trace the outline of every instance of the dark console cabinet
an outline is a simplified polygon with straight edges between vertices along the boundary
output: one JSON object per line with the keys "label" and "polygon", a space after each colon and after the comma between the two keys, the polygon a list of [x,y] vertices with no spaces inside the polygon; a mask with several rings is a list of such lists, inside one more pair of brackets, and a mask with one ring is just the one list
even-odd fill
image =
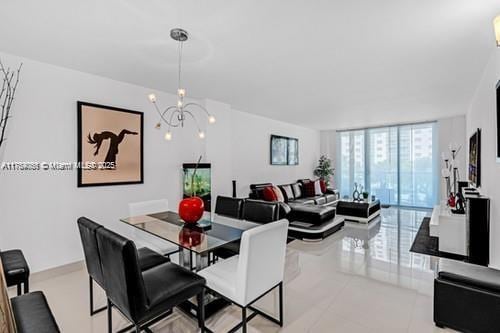
{"label": "dark console cabinet", "polygon": [[471,196],[467,198],[467,222],[469,229],[469,262],[476,264],[487,266],[489,263],[489,249],[490,199],[486,197],[480,196],[475,197]]}

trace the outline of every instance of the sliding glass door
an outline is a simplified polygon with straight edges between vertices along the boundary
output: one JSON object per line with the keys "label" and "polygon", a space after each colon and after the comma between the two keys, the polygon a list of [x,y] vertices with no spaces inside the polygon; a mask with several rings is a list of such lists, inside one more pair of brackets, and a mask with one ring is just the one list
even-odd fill
{"label": "sliding glass door", "polygon": [[340,176],[339,178],[341,196],[349,195],[353,192],[354,184],[365,184],[365,140],[364,131],[350,131],[348,132],[341,132],[339,136],[339,148],[341,151],[340,158],[341,160],[338,168]]}
{"label": "sliding glass door", "polygon": [[434,123],[419,124],[374,128],[351,131],[338,131],[337,162],[337,178],[341,195],[351,197],[355,183],[363,185],[366,191],[380,199],[382,203],[386,204],[419,207],[431,207],[435,204],[437,195],[437,173],[436,154],[434,142],[436,137]]}
{"label": "sliding glass door", "polygon": [[382,203],[393,204],[398,204],[398,191],[399,187],[398,180],[398,131],[396,127],[387,127],[385,128],[377,128],[365,130],[368,142],[368,160],[366,172],[368,181],[367,184],[368,192],[380,199]]}
{"label": "sliding glass door", "polygon": [[399,128],[400,148],[399,158],[400,168],[400,205],[406,206],[425,207],[432,207],[435,203],[437,192],[437,185],[435,181],[435,163],[434,154],[433,136],[434,128],[433,124],[420,124],[415,125],[402,126]]}

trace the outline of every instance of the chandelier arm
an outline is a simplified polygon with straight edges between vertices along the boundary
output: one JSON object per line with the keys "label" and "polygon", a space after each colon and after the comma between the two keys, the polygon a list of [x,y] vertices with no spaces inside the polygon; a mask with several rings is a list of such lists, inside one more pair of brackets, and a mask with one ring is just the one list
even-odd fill
{"label": "chandelier arm", "polygon": [[167,111],[172,107],[167,108],[165,111],[161,112],[156,103],[157,102],[153,102],[153,104],[161,119],[170,126],[171,126],[171,124],[164,116]]}
{"label": "chandelier arm", "polygon": [[[176,126],[172,121],[172,116],[177,112],[179,112],[176,106],[170,106],[161,113],[161,116],[164,121],[170,126],[174,127],[178,127],[178,123]],[[167,116],[169,111],[170,111],[173,110],[169,118],[169,120],[167,120],[166,116]]]}
{"label": "chandelier arm", "polygon": [[200,128],[197,120],[192,113],[188,110],[184,110],[184,114],[185,113],[191,116],[192,120],[193,119],[198,130],[200,133],[201,129]]}
{"label": "chandelier arm", "polygon": [[211,115],[206,108],[199,104],[197,103],[191,102],[184,105],[185,108],[191,106],[195,106],[199,108],[204,111],[207,115],[208,116],[210,116]]}
{"label": "chandelier arm", "polygon": [[[179,120],[177,124],[175,124],[173,123],[172,118],[173,118],[175,114],[180,113],[180,112],[177,108],[171,113],[170,117],[169,122],[166,123],[169,125],[169,130],[171,126],[172,127],[178,127],[180,125],[180,121]],[[166,111],[169,109],[165,110],[165,112],[168,112]]]}

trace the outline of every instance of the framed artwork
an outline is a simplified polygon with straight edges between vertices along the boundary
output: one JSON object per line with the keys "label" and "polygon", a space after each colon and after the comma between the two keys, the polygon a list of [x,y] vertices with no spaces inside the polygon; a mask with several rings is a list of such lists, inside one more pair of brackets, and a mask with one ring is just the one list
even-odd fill
{"label": "framed artwork", "polygon": [[481,187],[481,130],[477,128],[477,131],[470,137],[469,142],[469,180],[473,186],[477,187]]}
{"label": "framed artwork", "polygon": [[78,179],[78,187],[115,185],[136,184],[143,184],[143,113],[124,109],[78,101],[77,105]]}
{"label": "framed artwork", "polygon": [[197,169],[195,177],[193,179],[193,174],[196,167],[196,163],[183,163],[183,198],[187,198],[195,195],[201,198],[204,203],[204,207],[205,211],[210,212],[211,210],[211,163],[199,163]]}
{"label": "framed artwork", "polygon": [[287,137],[275,135],[271,135],[270,150],[270,157],[271,165],[298,165],[299,163],[298,151],[299,151],[298,139],[294,138]]}

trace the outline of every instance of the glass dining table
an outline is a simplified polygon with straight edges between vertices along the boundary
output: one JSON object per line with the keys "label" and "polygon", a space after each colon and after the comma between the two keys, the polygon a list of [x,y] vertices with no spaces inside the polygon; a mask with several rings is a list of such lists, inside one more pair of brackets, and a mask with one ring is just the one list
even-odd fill
{"label": "glass dining table", "polygon": [[[158,213],[122,218],[120,221],[142,231],[179,246],[179,264],[184,267],[191,270],[198,271],[206,267],[211,264],[210,255],[214,250],[227,244],[233,242],[240,240],[244,231],[259,225],[251,222],[212,214],[203,218],[197,224],[192,226],[186,224],[182,221],[177,213],[168,211]],[[205,313],[206,319],[230,303],[214,294],[207,293],[205,303]],[[179,306],[183,311],[192,316],[196,316],[196,307],[193,300],[184,303]]]}
{"label": "glass dining table", "polygon": [[198,271],[206,267],[210,264],[209,255],[214,250],[227,244],[233,242],[240,240],[242,233],[246,230],[259,225],[254,223],[237,219],[211,214],[210,216],[202,218],[198,223],[192,226],[184,223],[180,218],[178,214],[172,211],[167,211],[147,215],[135,216],[119,219],[123,222],[140,230],[179,246],[179,264],[191,270]]}

